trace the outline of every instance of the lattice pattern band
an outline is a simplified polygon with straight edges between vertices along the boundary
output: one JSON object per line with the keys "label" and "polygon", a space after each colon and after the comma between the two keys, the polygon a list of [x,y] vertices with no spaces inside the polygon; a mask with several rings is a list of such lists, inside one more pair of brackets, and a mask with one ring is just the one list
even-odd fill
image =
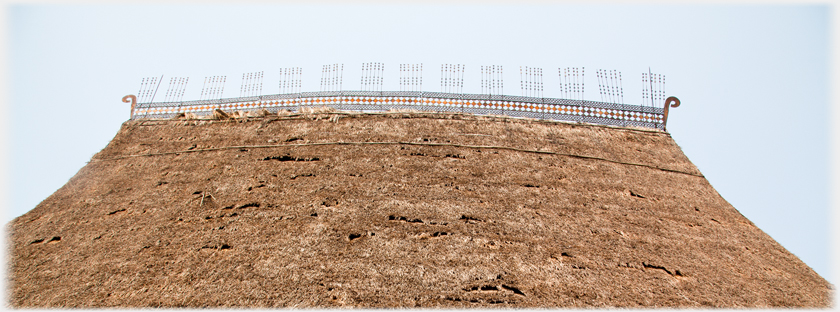
{"label": "lattice pattern band", "polygon": [[634,126],[664,129],[664,119],[663,108],[580,100],[497,95],[483,95],[433,92],[390,91],[384,92],[360,91],[326,91],[271,95],[214,100],[206,100],[179,102],[140,103],[136,105],[131,118],[170,118],[180,113],[193,113],[197,115],[211,114],[216,109],[228,111],[265,109],[272,112],[283,110],[297,111],[303,107],[316,107],[327,106],[342,110],[363,111],[383,111],[403,109],[411,109],[421,111],[458,112],[489,115],[490,114],[557,120],[562,120],[621,126]]}

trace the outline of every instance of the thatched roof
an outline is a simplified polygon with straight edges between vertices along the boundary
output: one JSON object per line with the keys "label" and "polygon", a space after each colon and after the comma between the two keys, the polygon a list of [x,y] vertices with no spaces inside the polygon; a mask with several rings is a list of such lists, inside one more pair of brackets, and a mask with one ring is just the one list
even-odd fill
{"label": "thatched roof", "polygon": [[126,122],[115,138],[63,187],[9,226],[11,249],[9,295],[13,307],[161,307],[828,307],[831,303],[831,285],[738,212],[715,191],[667,133],[649,130],[461,115],[396,113],[392,114],[315,114],[217,120],[147,120]]}

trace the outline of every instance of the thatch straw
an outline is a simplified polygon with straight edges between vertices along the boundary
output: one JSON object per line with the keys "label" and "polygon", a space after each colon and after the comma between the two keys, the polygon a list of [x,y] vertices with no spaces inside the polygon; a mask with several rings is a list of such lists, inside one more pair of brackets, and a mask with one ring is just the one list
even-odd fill
{"label": "thatch straw", "polygon": [[220,120],[224,120],[232,118],[233,117],[229,114],[225,112],[220,109],[216,109],[213,113],[213,119]]}
{"label": "thatch straw", "polygon": [[715,191],[666,132],[459,114],[427,113],[387,113],[367,114],[308,109],[300,112],[229,121],[231,114],[217,111],[213,120],[140,120],[126,122],[109,145],[62,188],[8,225],[10,236],[9,300],[12,307],[228,307],[251,308],[288,307],[481,307],[512,308],[535,307],[724,307],[728,308],[829,307],[833,287],[738,212]]}

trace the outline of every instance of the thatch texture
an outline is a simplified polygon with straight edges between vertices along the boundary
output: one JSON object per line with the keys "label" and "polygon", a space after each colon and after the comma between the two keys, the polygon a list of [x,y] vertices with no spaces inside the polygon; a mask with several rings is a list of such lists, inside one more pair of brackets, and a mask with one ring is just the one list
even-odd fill
{"label": "thatch texture", "polygon": [[831,303],[831,285],[730,206],[708,183],[668,134],[656,131],[489,117],[421,113],[357,114],[329,113],[212,120],[127,121],[111,143],[62,188],[10,225],[10,300],[13,307],[336,307],[828,307]]}

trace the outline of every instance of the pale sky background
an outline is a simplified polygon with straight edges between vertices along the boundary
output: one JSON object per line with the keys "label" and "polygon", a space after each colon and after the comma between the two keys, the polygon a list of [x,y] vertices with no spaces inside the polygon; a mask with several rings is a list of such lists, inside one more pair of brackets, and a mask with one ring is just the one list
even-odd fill
{"label": "pale sky background", "polygon": [[385,90],[398,90],[399,63],[424,63],[424,91],[439,91],[440,63],[466,64],[464,93],[480,93],[480,65],[504,65],[504,94],[520,95],[518,66],[543,67],[546,97],[559,97],[557,67],[586,67],[586,100],[600,100],[595,72],[598,68],[622,71],[625,103],[638,104],[641,100],[641,73],[650,70],[666,76],[665,93],[679,97],[683,106],[672,109],[667,128],[677,143],[723,197],[749,219],[829,281],[837,284],[832,260],[831,219],[837,217],[830,208],[830,138],[832,42],[832,9],[830,5],[598,5],[542,4],[520,5],[391,5],[374,3],[365,5],[11,5],[6,7],[6,98],[2,107],[6,147],[4,224],[30,210],[69,180],[92,156],[106,146],[129,116],[129,106],[119,101],[124,95],[137,93],[142,78],[165,75],[156,99],[162,99],[169,77],[190,77],[184,100],[198,99],[204,76],[227,75],[224,97],[239,96],[240,78],[244,72],[265,71],[263,94],[277,94],[280,67],[303,67],[303,91],[318,91],[322,64],[344,63],[344,90],[358,90],[361,62],[385,63]]}

